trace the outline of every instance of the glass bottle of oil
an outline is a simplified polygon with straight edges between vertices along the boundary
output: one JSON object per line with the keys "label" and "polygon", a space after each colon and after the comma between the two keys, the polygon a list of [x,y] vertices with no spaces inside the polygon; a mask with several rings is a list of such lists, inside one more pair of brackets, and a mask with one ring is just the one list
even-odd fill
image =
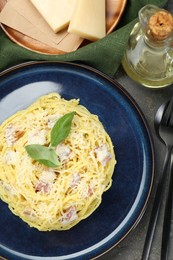
{"label": "glass bottle of oil", "polygon": [[155,88],[164,87],[169,85],[173,83],[173,16],[168,12],[153,5],[145,5],[139,12],[139,21],[134,27],[130,35],[128,45],[123,58],[122,63],[124,69],[129,76],[134,80],[147,87]]}

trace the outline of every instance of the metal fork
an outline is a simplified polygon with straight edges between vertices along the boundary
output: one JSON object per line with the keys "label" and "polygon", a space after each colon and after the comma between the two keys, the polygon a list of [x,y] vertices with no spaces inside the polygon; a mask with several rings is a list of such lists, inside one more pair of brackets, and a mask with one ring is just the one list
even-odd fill
{"label": "metal fork", "polygon": [[149,258],[151,248],[155,230],[159,214],[161,203],[163,197],[166,178],[170,179],[170,175],[171,171],[168,167],[170,165],[171,153],[173,145],[173,96],[169,101],[163,104],[158,110],[155,117],[155,128],[156,132],[164,143],[165,143],[166,147],[166,153],[163,168],[162,174],[160,175],[158,184],[154,199],[154,202],[151,214],[147,233],[145,241],[145,243],[142,256],[142,260],[148,260]]}

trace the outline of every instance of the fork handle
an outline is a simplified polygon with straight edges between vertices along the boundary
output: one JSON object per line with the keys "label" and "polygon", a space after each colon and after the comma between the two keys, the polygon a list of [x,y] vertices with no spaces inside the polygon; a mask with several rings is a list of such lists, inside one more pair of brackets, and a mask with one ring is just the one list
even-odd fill
{"label": "fork handle", "polygon": [[166,204],[165,208],[164,217],[163,227],[162,240],[161,259],[162,260],[168,260],[169,254],[170,241],[171,229],[172,212],[173,208],[173,155],[171,152],[171,160],[170,167],[169,171],[170,171],[168,178],[169,187],[166,200]]}
{"label": "fork handle", "polygon": [[150,253],[153,240],[157,222],[159,214],[161,204],[162,196],[163,198],[164,185],[169,164],[170,164],[171,154],[171,147],[167,146],[165,158],[163,168],[163,170],[159,178],[159,182],[157,187],[154,199],[153,207],[151,212],[148,229],[146,237],[144,246],[141,260],[148,260],[149,258]]}

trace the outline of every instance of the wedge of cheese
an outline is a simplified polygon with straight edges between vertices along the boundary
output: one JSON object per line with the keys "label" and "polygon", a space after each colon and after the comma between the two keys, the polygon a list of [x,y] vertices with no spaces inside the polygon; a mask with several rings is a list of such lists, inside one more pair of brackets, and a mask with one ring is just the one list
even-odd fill
{"label": "wedge of cheese", "polygon": [[51,28],[52,28],[55,33],[65,28],[69,24],[72,14],[75,3],[76,0],[30,0],[35,7],[47,22]]}
{"label": "wedge of cheese", "polygon": [[75,6],[73,12],[72,18],[68,28],[68,32],[77,34],[82,37],[89,40],[94,41],[103,38],[106,34],[106,15],[105,4],[105,0],[76,0]]}

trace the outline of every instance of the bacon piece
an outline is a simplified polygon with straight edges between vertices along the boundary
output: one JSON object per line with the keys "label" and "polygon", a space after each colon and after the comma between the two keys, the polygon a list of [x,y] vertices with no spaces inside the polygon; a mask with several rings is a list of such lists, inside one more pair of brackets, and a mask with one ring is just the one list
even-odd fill
{"label": "bacon piece", "polygon": [[46,143],[46,130],[35,129],[31,131],[28,135],[28,144],[36,144],[45,145]]}
{"label": "bacon piece", "polygon": [[50,187],[48,183],[44,183],[43,181],[38,181],[38,182],[35,187],[36,192],[47,193],[50,191]]}
{"label": "bacon piece", "polygon": [[92,188],[90,187],[89,187],[88,192],[88,196],[89,198],[92,194],[93,195],[94,192]]}
{"label": "bacon piece", "polygon": [[111,154],[108,150],[108,148],[106,144],[102,144],[102,145],[96,148],[95,149],[94,151],[96,155],[96,157],[100,163],[104,166],[112,159],[112,155]]}
{"label": "bacon piece", "polygon": [[35,213],[34,212],[31,208],[28,207],[26,208],[25,209],[23,212],[24,215],[32,218],[32,217],[36,217]]}
{"label": "bacon piece", "polygon": [[55,114],[53,115],[49,115],[47,119],[47,124],[50,129],[53,128],[53,127],[59,118],[63,116],[60,114]]}
{"label": "bacon piece", "polygon": [[10,184],[3,182],[5,181],[0,180],[0,184],[6,191],[6,193],[7,191],[9,195],[13,196],[17,196],[17,192]]}
{"label": "bacon piece", "polygon": [[59,144],[56,148],[56,152],[61,162],[66,161],[69,159],[71,159],[74,155],[73,153],[67,145],[63,144]]}
{"label": "bacon piece", "polygon": [[12,151],[14,150],[11,150],[7,151],[4,157],[5,162],[9,165],[15,165],[18,158],[18,152]]}
{"label": "bacon piece", "polygon": [[69,223],[77,219],[78,217],[78,215],[77,215],[75,206],[71,206],[63,215],[61,221],[62,225],[63,223],[64,225]]}
{"label": "bacon piece", "polygon": [[11,125],[8,125],[5,131],[5,135],[7,146],[11,146],[24,135],[24,131],[16,128],[14,125],[10,124]]}
{"label": "bacon piece", "polygon": [[40,192],[44,194],[50,192],[51,188],[56,177],[56,174],[52,171],[44,171],[40,177],[38,181],[35,186],[35,188],[36,192]]}
{"label": "bacon piece", "polygon": [[81,179],[80,175],[76,172],[74,173],[73,173],[72,177],[72,181],[70,186],[72,187],[70,188],[73,188],[78,184]]}

